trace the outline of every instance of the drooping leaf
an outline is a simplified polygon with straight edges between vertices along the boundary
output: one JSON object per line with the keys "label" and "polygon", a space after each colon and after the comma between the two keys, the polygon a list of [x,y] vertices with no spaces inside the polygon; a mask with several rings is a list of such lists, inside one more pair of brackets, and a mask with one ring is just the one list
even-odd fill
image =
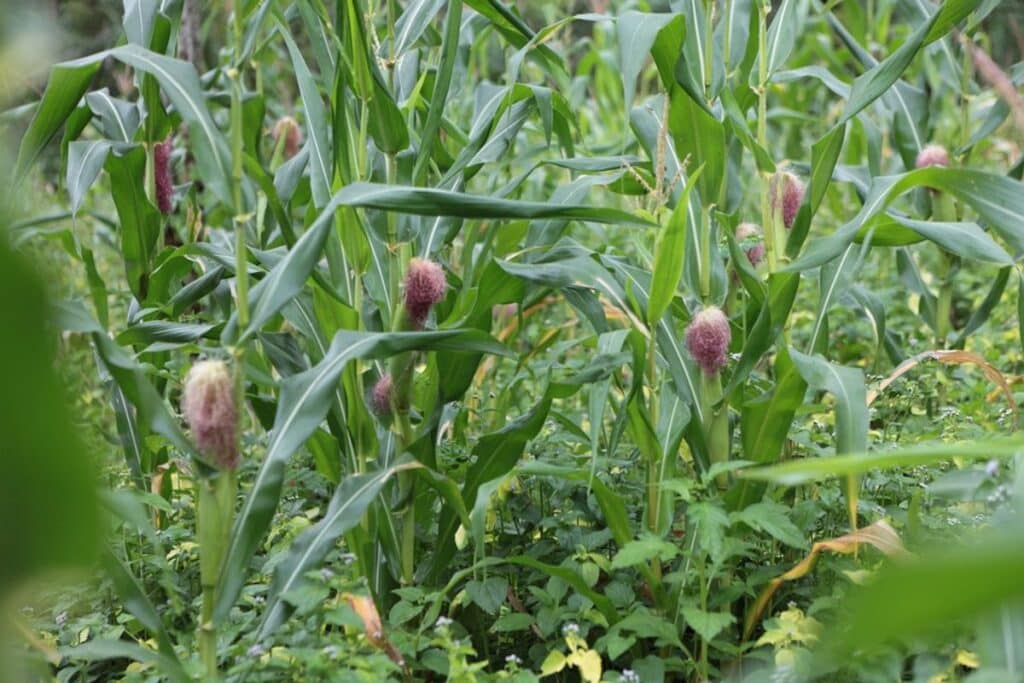
{"label": "drooping leaf", "polygon": [[996,458],[1010,458],[1024,451],[1024,442],[1017,437],[982,441],[951,443],[932,443],[885,451],[853,453],[823,458],[804,458],[771,466],[742,470],[738,476],[754,480],[768,481],[787,486],[852,474],[859,474],[879,469],[898,467],[911,467],[936,463],[956,458],[973,459]]}
{"label": "drooping leaf", "polygon": [[347,363],[355,359],[378,359],[417,349],[425,350],[447,348],[505,354],[506,349],[478,330],[446,330],[433,332],[375,333],[339,331],[321,361],[306,371],[290,376],[281,382],[280,396],[264,461],[240,510],[231,533],[220,580],[215,619],[222,620],[231,609],[245,580],[249,562],[269,527],[280,497],[286,462],[323,421],[330,407],[330,398]]}
{"label": "drooping leaf", "polygon": [[291,610],[289,604],[281,599],[284,595],[300,586],[306,572],[315,569],[335,544],[336,540],[362,520],[363,514],[388,480],[400,472],[422,466],[408,457],[383,470],[367,474],[353,475],[345,479],[337,489],[323,518],[296,538],[284,559],[277,566],[269,589],[263,618],[259,631],[259,639],[270,635],[284,622]]}

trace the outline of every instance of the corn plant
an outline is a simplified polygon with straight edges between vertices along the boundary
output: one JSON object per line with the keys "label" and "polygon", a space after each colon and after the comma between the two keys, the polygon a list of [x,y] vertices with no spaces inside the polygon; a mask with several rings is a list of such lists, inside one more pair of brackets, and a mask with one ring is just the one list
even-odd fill
{"label": "corn plant", "polygon": [[[901,536],[862,507],[861,477],[874,466],[868,373],[892,366],[897,377],[924,360],[895,329],[868,278],[891,278],[911,293],[934,360],[975,364],[1006,385],[998,369],[964,348],[1001,303],[1024,246],[1024,199],[1019,158],[999,168],[986,141],[1022,105],[1013,78],[986,60],[984,22],[999,2],[684,0],[651,12],[648,3],[614,3],[610,12],[571,13],[566,2],[519,11],[502,1],[309,0],[213,3],[125,0],[118,45],[56,66],[20,142],[13,182],[22,184],[57,140],[69,210],[63,247],[85,268],[88,296],[60,303],[56,319],[65,330],[87,336],[113,409],[127,476],[141,495],[194,504],[199,580],[185,589],[187,630],[170,624],[132,568],[164,519],[143,513],[139,537],[113,537],[104,554],[106,573],[153,646],[89,642],[67,654],[88,661],[126,657],[149,663],[172,679],[243,677],[244,652],[259,654],[307,610],[297,596],[320,585],[317,572],[344,544],[369,601],[350,600],[371,645],[388,653],[394,676],[424,680],[430,646],[447,652],[443,670],[457,680],[475,680],[492,616],[517,608],[516,586],[568,585],[590,627],[524,621],[549,647],[533,666],[544,675],[575,671],[583,680],[633,680],[605,669],[633,661],[645,680],[709,680],[740,674],[766,614],[809,622],[773,602],[776,590],[810,569],[785,573],[779,559],[808,551],[808,528],[793,521],[799,498],[788,485],[841,475],[843,535],[810,552],[904,554]],[[498,547],[504,504],[523,481],[578,493],[606,540],[584,551]],[[279,547],[276,532],[306,469],[330,484],[310,523]],[[877,466],[934,463],[952,455],[1014,457],[1021,444],[1001,441],[952,449],[929,445],[883,456]],[[829,405],[828,457],[793,459],[802,405]],[[855,359],[838,351],[832,323],[850,309],[870,322],[869,357]],[[379,617],[415,610],[416,637],[392,644]],[[556,461],[535,449],[555,429],[565,432],[573,457]],[[962,271],[995,268],[988,293],[964,292]],[[116,273],[96,267],[99,230],[116,245]],[[803,674],[836,670],[845,654],[830,649],[830,658],[798,662]],[[129,525],[140,524],[125,500],[108,506]],[[993,585],[1006,591],[1020,543]],[[449,636],[460,615],[475,650]],[[13,233],[27,243],[43,221],[28,221]],[[555,615],[556,603],[538,587],[533,596]],[[630,586],[628,600],[604,592],[610,584]],[[866,641],[873,611],[852,631]],[[998,99],[971,76],[976,67]]]}

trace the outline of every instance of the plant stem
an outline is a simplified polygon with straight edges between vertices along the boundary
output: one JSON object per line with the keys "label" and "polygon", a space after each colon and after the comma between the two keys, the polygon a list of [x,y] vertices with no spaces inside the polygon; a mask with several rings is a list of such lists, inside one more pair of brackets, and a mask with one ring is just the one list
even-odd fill
{"label": "plant stem", "polygon": [[963,54],[963,64],[961,72],[960,91],[961,135],[960,144],[961,148],[966,149],[969,141],[972,127],[970,126],[969,115],[969,94],[968,96],[970,82],[973,71],[972,67],[971,50],[970,44],[966,42],[962,42]]}
{"label": "plant stem", "polygon": [[701,210],[701,221],[699,255],[700,295],[702,300],[705,304],[709,302],[711,295],[711,233],[710,206],[704,205]]}
{"label": "plant stem", "polygon": [[198,483],[199,493],[197,520],[197,535],[199,542],[200,575],[202,590],[202,602],[199,629],[199,649],[206,680],[216,680],[218,676],[217,655],[217,632],[213,619],[221,568],[232,522],[237,485],[237,481],[234,472],[224,471],[213,477],[201,479]]}
{"label": "plant stem", "polygon": [[725,74],[728,79],[730,73],[731,61],[731,37],[733,26],[733,6],[734,0],[725,0],[725,22],[723,31],[724,35],[723,40],[723,58]]}
{"label": "plant stem", "polygon": [[[936,304],[935,321],[936,344],[937,348],[946,348],[951,324],[950,318],[954,288],[953,274],[955,257],[944,249],[940,249],[940,265],[938,275],[938,292]],[[953,198],[949,193],[939,192],[933,196],[935,218],[940,221],[947,222],[957,221],[957,211]]]}
{"label": "plant stem", "polygon": [[[729,457],[728,424],[728,406],[725,402],[715,411],[715,405],[722,401],[722,392],[721,379],[718,373],[712,376],[701,373],[701,382],[699,388],[699,398],[704,415],[703,429],[709,452],[709,461],[711,465],[728,461]],[[715,478],[720,487],[724,488],[728,483],[728,477],[724,473]]]}
{"label": "plant stem", "polygon": [[[206,680],[217,680],[219,676],[217,662],[217,630],[213,619],[224,554],[229,539],[237,489],[237,480],[234,471],[224,471],[213,477],[200,479],[197,526],[202,596],[199,630],[199,649]],[[240,8],[236,5],[233,12],[233,29],[235,66],[228,70],[231,86],[230,133],[232,160],[232,196],[234,207],[236,293],[239,328],[244,329],[249,323],[247,251],[242,185],[243,179],[243,156],[242,78],[241,67],[242,22]],[[234,362],[236,405],[242,406],[244,399],[244,344],[231,349]]]}
{"label": "plant stem", "polygon": [[[758,117],[757,128],[758,144],[763,148],[767,149],[767,85],[768,75],[767,52],[767,16],[770,6],[765,2],[759,2],[758,11],[759,73],[757,92],[758,96]],[[769,187],[770,179],[761,174],[761,184],[760,193],[762,221],[766,256],[769,273],[774,272],[777,266],[777,248],[769,198]]]}
{"label": "plant stem", "polygon": [[946,348],[950,327],[950,316],[952,307],[953,285],[950,273],[951,267],[949,255],[944,252],[939,256],[942,260],[941,276],[936,304],[936,317],[935,321],[936,343],[936,348]]}
{"label": "plant stem", "polygon": [[704,78],[705,99],[709,99],[713,78],[713,70],[714,66],[713,57],[713,51],[714,35],[712,17],[714,4],[712,0],[705,0],[705,15],[706,33],[704,37],[704,60],[706,67]]}

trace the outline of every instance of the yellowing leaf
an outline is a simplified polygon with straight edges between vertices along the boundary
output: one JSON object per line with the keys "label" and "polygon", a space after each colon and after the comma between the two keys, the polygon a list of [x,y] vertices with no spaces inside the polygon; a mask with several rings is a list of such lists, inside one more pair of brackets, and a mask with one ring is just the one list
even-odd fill
{"label": "yellowing leaf", "polygon": [[552,650],[547,656],[541,666],[541,677],[552,675],[561,671],[565,668],[567,662],[564,654],[557,650]]}
{"label": "yellowing leaf", "polygon": [[[902,362],[874,389],[868,392],[867,403],[870,406],[877,396],[897,379],[925,360],[936,360],[945,364],[972,364],[978,366],[986,377],[1001,390],[1015,416],[1020,414],[1009,383],[1000,371],[978,354],[972,352],[960,350],[930,350],[918,354]],[[989,401],[993,398],[990,394]]]}
{"label": "yellowing leaf", "polygon": [[367,640],[375,647],[385,652],[393,661],[404,669],[405,665],[404,659],[384,634],[381,618],[372,597],[355,595],[347,593],[343,597],[361,620]]}
{"label": "yellowing leaf", "polygon": [[587,650],[574,653],[575,665],[580,672],[582,679],[588,683],[599,683],[602,675],[602,663],[600,655],[594,650]]}
{"label": "yellowing leaf", "polygon": [[806,575],[813,567],[819,554],[825,550],[842,554],[853,554],[861,544],[872,545],[886,555],[894,557],[903,557],[908,555],[898,534],[886,521],[880,520],[869,526],[833,539],[815,543],[806,557],[795,565],[788,571],[771,581],[762,592],[748,614],[744,629],[744,641],[748,638],[772,595],[784,582],[799,579]]}
{"label": "yellowing leaf", "polygon": [[977,654],[973,652],[965,650],[959,650],[956,655],[955,661],[958,666],[974,669],[976,669],[981,665]]}

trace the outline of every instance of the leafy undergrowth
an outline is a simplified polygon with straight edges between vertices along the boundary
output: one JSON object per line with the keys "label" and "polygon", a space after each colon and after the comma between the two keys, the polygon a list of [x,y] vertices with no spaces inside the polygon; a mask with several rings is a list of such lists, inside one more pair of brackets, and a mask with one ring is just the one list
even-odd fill
{"label": "leafy undergrowth", "polygon": [[[660,681],[1019,681],[1024,674],[1024,559],[1019,424],[1024,233],[1023,103],[1014,4],[975,0],[835,2],[731,0],[637,3],[366,2],[362,0],[221,3],[204,15],[196,2],[127,2],[111,49],[55,65],[38,103],[4,90],[8,136],[17,149],[6,207],[9,240],[51,297],[20,324],[53,340],[54,364],[72,406],[77,461],[95,465],[106,533],[93,558],[41,553],[0,562],[12,638],[3,664],[17,680]],[[24,527],[78,534],[82,521],[63,510]],[[56,457],[37,475],[91,493]],[[14,440],[26,463],[47,455],[43,438]],[[0,548],[36,548],[12,524]],[[48,411],[27,394],[11,420]],[[0,511],[34,515],[13,496]],[[78,566],[58,582],[45,570]]]}

